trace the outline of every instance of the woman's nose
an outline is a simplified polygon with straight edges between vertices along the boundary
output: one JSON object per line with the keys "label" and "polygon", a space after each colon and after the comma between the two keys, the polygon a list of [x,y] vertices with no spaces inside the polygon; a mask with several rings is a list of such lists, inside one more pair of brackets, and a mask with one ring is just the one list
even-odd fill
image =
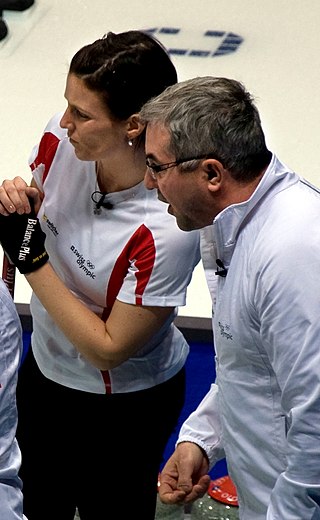
{"label": "woman's nose", "polygon": [[71,130],[73,125],[72,119],[70,116],[70,112],[68,108],[67,108],[64,113],[60,121],[60,127],[66,129]]}

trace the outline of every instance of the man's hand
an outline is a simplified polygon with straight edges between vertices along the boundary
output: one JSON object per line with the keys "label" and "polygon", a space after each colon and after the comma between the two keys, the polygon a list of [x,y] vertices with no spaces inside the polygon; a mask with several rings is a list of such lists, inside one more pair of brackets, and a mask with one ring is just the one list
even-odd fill
{"label": "man's hand", "polygon": [[10,262],[16,266],[22,274],[30,273],[38,269],[48,261],[49,257],[44,245],[46,236],[41,229],[39,222],[33,210],[30,214],[20,214],[14,213],[8,216],[0,215],[0,242]]}
{"label": "man's hand", "polygon": [[195,500],[203,496],[207,490],[210,483],[210,477],[207,473],[209,468],[207,457],[198,445],[190,442],[181,442],[177,447],[175,451],[166,464],[161,473],[160,478],[159,494],[160,498],[163,502],[168,504],[193,502]]}

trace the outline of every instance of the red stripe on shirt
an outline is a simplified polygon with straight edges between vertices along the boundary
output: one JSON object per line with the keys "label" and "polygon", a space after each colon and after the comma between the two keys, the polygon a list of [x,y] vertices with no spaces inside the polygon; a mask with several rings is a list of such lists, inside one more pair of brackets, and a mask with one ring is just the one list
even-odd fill
{"label": "red stripe on shirt", "polygon": [[48,174],[55,155],[58,146],[60,141],[55,135],[50,132],[46,132],[42,137],[39,145],[38,152],[37,156],[33,162],[30,166],[32,171],[42,164],[45,167],[43,175],[43,182],[44,182]]}
{"label": "red stripe on shirt", "polygon": [[[149,280],[154,266],[156,251],[152,233],[145,225],[141,225],[131,237],[119,256],[115,264],[111,274],[108,286],[106,300],[106,308],[103,317],[105,321],[110,313],[117,296],[123,284],[123,282],[129,270],[130,266],[134,265],[136,269],[135,275],[136,279],[135,300],[136,305],[142,305],[144,292]],[[104,381],[106,389],[106,393],[111,393],[111,383],[110,376],[108,371],[101,371]]]}

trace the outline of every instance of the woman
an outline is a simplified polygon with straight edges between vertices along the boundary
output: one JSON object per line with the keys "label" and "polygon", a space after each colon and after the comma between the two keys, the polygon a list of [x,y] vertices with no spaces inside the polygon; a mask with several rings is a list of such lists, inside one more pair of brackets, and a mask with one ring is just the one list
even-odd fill
{"label": "woman", "polygon": [[46,236],[46,249],[51,260],[26,276],[33,290],[31,309],[33,321],[32,347],[20,371],[18,393],[19,428],[18,435],[23,460],[21,472],[24,488],[25,515],[31,520],[72,520],[77,506],[82,520],[127,519],[129,515],[144,520],[154,519],[157,477],[163,451],[178,419],[184,400],[184,366],[189,346],[173,324],[176,306],[185,304],[186,289],[199,256],[198,233],[182,233],[154,192],[146,190],[143,181],[145,171],[144,128],[139,119],[139,110],[145,102],[176,81],[176,71],[163,47],[150,36],[137,30],[119,34],[111,34],[79,50],[72,59],[66,83],[67,108],[64,114],[52,118],[30,159],[33,179],[31,188],[20,178],[4,182],[0,194],[3,215],[29,213],[31,198]]}

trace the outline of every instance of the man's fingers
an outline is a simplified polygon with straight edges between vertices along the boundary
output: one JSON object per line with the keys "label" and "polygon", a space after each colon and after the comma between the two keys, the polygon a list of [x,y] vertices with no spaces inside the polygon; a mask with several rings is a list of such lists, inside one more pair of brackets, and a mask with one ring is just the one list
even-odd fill
{"label": "man's fingers", "polygon": [[211,480],[209,475],[205,475],[199,479],[198,483],[194,484],[194,485],[191,492],[187,494],[185,501],[186,503],[195,501],[203,496],[204,496],[208,489]]}
{"label": "man's fingers", "polygon": [[176,490],[165,491],[164,489],[160,487],[159,492],[159,496],[162,502],[168,504],[173,504],[182,503],[185,501],[186,495],[184,491],[176,489]]}

